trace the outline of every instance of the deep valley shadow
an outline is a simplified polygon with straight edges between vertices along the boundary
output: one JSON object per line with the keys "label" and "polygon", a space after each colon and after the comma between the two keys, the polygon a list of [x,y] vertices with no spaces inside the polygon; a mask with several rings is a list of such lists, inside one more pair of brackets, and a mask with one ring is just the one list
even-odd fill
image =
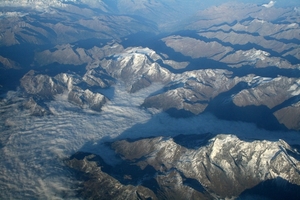
{"label": "deep valley shadow", "polygon": [[[69,158],[70,160],[75,159],[80,160],[87,159],[87,161],[96,163],[98,167],[100,167],[102,172],[104,172],[120,182],[121,184],[126,185],[132,185],[136,186],[140,185],[146,187],[150,189],[154,192],[157,193],[159,189],[159,186],[157,182],[154,178],[157,172],[152,166],[148,165],[142,169],[134,162],[128,160],[124,160],[115,166],[111,166],[105,163],[105,162],[99,155],[95,155],[91,153],[81,152],[79,151],[73,155]],[[76,171],[75,176],[79,179],[84,181],[93,178],[93,171],[88,174],[84,174],[79,171],[75,170]],[[74,171],[74,169],[71,170]]]}
{"label": "deep valley shadow", "polygon": [[169,116],[170,116],[174,118],[188,118],[196,115],[191,112],[184,109],[183,109],[170,108],[165,111]]}
{"label": "deep valley shadow", "polygon": [[295,184],[290,183],[284,179],[277,177],[276,179],[272,179],[262,182],[256,186],[252,188],[246,190],[239,196],[238,200],[249,199],[264,199],[281,200],[285,199],[292,200],[299,200],[300,198],[300,186]]}
{"label": "deep valley shadow", "polygon": [[186,148],[191,149],[197,149],[208,144],[210,139],[211,139],[216,136],[215,135],[215,134],[210,133],[207,133],[203,134],[198,134],[200,135],[194,134],[186,134],[188,135],[181,134],[174,137],[173,138],[174,142]]}
{"label": "deep valley shadow", "polygon": [[273,111],[266,106],[262,105],[258,106],[252,105],[242,107],[236,106],[232,100],[231,96],[248,87],[246,83],[241,82],[235,86],[235,87],[228,91],[220,94],[218,96],[211,100],[205,111],[206,112],[213,113],[217,118],[232,121],[239,121],[252,123],[256,124],[258,128],[262,128],[264,129],[273,131],[278,130],[282,130],[287,131],[286,127],[278,122],[277,118],[273,115]]}

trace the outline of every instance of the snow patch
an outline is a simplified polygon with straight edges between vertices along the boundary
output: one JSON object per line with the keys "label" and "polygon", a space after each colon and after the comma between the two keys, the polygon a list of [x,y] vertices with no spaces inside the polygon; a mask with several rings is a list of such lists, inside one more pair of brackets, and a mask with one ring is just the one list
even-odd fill
{"label": "snow patch", "polygon": [[287,28],[298,28],[298,24],[297,23],[294,23],[287,25]]}
{"label": "snow patch", "polygon": [[265,23],[267,21],[260,19],[255,19],[250,23]]}
{"label": "snow patch", "polygon": [[267,56],[268,58],[270,55],[271,54],[267,52],[262,50],[251,49],[251,50],[246,51],[242,53],[245,57],[248,57],[248,59],[253,61],[260,60],[265,60]]}
{"label": "snow patch", "polygon": [[23,17],[27,15],[28,15],[28,13],[16,12],[0,12],[0,17]]}
{"label": "snow patch", "polygon": [[276,2],[277,1],[271,1],[267,4],[264,4],[262,5],[263,7],[270,8],[274,6]]}
{"label": "snow patch", "polygon": [[157,53],[155,51],[148,48],[137,47],[133,47],[131,48],[127,48],[124,52],[124,53],[119,54],[115,54],[113,57],[117,59],[122,59],[135,56],[135,57],[146,56],[152,57],[152,56]]}
{"label": "snow patch", "polygon": [[291,95],[296,96],[300,94],[300,86],[299,88],[300,84],[300,80],[297,80],[293,85],[292,84],[288,90],[290,93],[292,91]]}
{"label": "snow patch", "polygon": [[255,87],[259,85],[265,84],[274,80],[273,78],[267,77],[255,76],[249,83],[248,81],[248,85],[252,87]]}

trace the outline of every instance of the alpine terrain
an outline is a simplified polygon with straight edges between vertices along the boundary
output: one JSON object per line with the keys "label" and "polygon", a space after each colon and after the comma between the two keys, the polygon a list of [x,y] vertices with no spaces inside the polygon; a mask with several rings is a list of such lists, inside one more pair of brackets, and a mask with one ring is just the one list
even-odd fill
{"label": "alpine terrain", "polygon": [[35,0],[2,0],[0,6],[0,199],[279,199],[300,199],[300,3],[296,1],[273,1],[257,0],[253,1],[149,0]]}

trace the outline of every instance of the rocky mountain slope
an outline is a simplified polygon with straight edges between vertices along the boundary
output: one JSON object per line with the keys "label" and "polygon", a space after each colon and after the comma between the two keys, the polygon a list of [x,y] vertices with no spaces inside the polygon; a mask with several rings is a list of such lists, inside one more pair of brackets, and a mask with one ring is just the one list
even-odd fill
{"label": "rocky mountain slope", "polygon": [[50,77],[46,75],[37,74],[33,71],[29,71],[21,80],[21,86],[26,94],[32,98],[38,99],[39,101],[52,100],[58,97],[65,98],[70,102],[75,104],[82,108],[89,108],[96,111],[101,111],[102,106],[108,99],[101,94],[96,92],[92,92],[91,90],[80,87],[80,85],[86,83],[82,78],[75,75],[65,74],[59,74],[54,77]]}
{"label": "rocky mountain slope", "polygon": [[[26,1],[20,0],[0,1],[0,152],[3,156],[0,166],[4,173],[0,174],[0,199],[21,199],[26,194],[27,199],[63,199],[67,198],[122,199],[242,199],[258,197],[273,199],[299,199],[299,161],[300,99],[300,14],[298,6],[279,6],[280,2],[264,2],[259,0],[248,3],[230,3],[222,1],[163,0],[108,0]],[[107,141],[111,142],[105,148],[101,147]]]}
{"label": "rocky mountain slope", "polygon": [[[263,128],[269,128],[273,126],[280,129],[285,126],[286,128],[299,130],[298,119],[293,118],[295,123],[291,124],[289,115],[285,114],[284,109],[297,103],[299,99],[298,84],[298,78],[291,78],[281,75],[274,77],[256,76],[252,74],[242,76],[230,69],[201,69],[187,70],[182,73],[177,73],[176,69],[181,68],[182,63],[191,63],[194,61],[189,59],[179,62],[166,57],[166,54],[160,53],[148,48],[136,47],[130,47],[125,49],[122,45],[113,43],[100,47],[94,47],[90,49],[77,48],[73,46],[56,47],[52,52],[48,50],[41,52],[36,55],[36,61],[40,63],[51,64],[58,62],[63,65],[75,65],[73,66],[88,65],[82,70],[82,75],[76,74],[77,79],[76,84],[85,90],[89,87],[97,88],[107,88],[114,84],[115,80],[122,81],[126,86],[128,91],[133,93],[150,86],[152,83],[157,82],[165,85],[163,89],[151,95],[144,100],[143,107],[161,109],[167,112],[173,116],[184,116],[183,113],[188,112],[192,115],[197,115],[206,111],[215,113],[219,117],[231,120],[239,120],[257,123],[258,116],[267,117],[275,122],[268,125],[260,124]],[[50,77],[43,75],[39,75],[40,77],[25,75],[21,81],[22,86],[29,95],[49,96],[45,99],[52,99],[54,95],[64,93],[73,89],[60,89],[51,87],[61,87],[68,88],[67,83],[63,86],[54,85],[47,81]],[[234,114],[228,116],[224,114],[226,109],[231,109]],[[63,76],[74,76],[67,73]],[[33,80],[39,79],[41,83]],[[246,114],[246,118],[240,116]],[[58,78],[53,77],[55,81]],[[79,105],[83,104],[77,101]],[[252,106],[252,109],[246,110]],[[282,127],[278,124],[284,124]],[[257,110],[253,113],[253,109]],[[65,59],[67,55],[69,58]]]}
{"label": "rocky mountain slope", "polygon": [[[288,182],[296,188],[300,186],[299,161],[299,152],[280,139],[278,142],[263,141],[244,141],[232,135],[221,135],[213,136],[208,134],[206,135],[182,135],[172,138],[156,137],[158,138],[141,139],[134,141],[123,140],[112,143],[111,147],[122,160],[122,161],[115,166],[109,166],[98,156],[86,153],[78,153],[72,156],[68,162],[69,166],[77,170],[80,178],[88,177],[88,181],[84,181],[83,186],[82,195],[88,197],[90,193],[94,194],[93,198],[98,198],[103,199],[104,193],[113,199],[127,198],[154,199],[169,199],[173,198],[180,199],[196,199],[235,198],[242,194],[245,190],[253,187],[262,182],[269,180],[273,180],[279,184],[279,178],[284,182]],[[284,183],[280,188],[282,193],[286,192],[292,200],[299,198],[299,192],[295,191],[289,193],[286,189]]]}
{"label": "rocky mountain slope", "polygon": [[[68,43],[91,38],[112,39],[117,39],[139,31],[144,31],[148,32],[155,31],[155,26],[149,22],[148,23],[133,16],[122,15],[106,12],[105,8],[99,7],[97,9],[87,6],[82,8],[83,4],[70,4],[62,4],[62,7],[53,6],[49,12],[41,12],[29,9],[25,14],[13,13],[14,8],[6,7],[4,14],[0,21],[1,27],[1,46],[8,46],[27,43],[36,45],[55,44],[59,44]],[[38,4],[35,0],[31,4]]]}

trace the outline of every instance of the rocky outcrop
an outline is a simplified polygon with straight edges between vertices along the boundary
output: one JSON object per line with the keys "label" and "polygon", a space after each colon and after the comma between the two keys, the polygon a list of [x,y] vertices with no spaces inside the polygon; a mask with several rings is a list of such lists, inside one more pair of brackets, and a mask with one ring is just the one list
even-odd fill
{"label": "rocky outcrop", "polygon": [[[99,156],[86,154],[82,153],[78,153],[71,157],[73,158],[69,161],[67,161],[68,165],[77,171],[77,178],[84,179],[88,180],[82,184],[84,189],[80,191],[80,195],[88,199],[150,199],[156,199],[154,193],[149,189],[145,187],[137,185],[138,186],[130,185],[124,185],[116,179],[105,172],[110,170],[110,166],[106,165],[103,161]],[[124,179],[129,179],[132,177],[124,175]]]}
{"label": "rocky outcrop", "polygon": [[300,118],[300,105],[299,101],[291,104],[274,112],[275,117],[283,124],[289,129],[296,130],[300,130],[300,126],[299,122]]}
{"label": "rocky outcrop", "polygon": [[224,63],[232,67],[253,66],[258,68],[272,66],[280,68],[288,68],[299,69],[299,26],[294,20],[299,20],[298,9],[273,7],[267,8],[263,6],[246,4],[232,3],[225,3],[218,6],[213,6],[204,10],[199,11],[187,25],[174,35],[163,39],[166,45],[175,51],[187,56],[194,58],[201,58],[203,57]]}
{"label": "rocky outcrop", "polygon": [[70,102],[83,108],[89,108],[96,111],[101,111],[101,108],[108,99],[100,93],[90,91],[89,89],[80,88],[79,84],[83,82],[82,78],[78,76],[74,75],[66,74],[59,74],[55,77],[51,77],[46,75],[37,74],[33,71],[29,71],[21,80],[21,86],[26,94],[30,96],[34,96],[37,98],[41,98],[44,100],[53,100],[58,95],[66,98]]}
{"label": "rocky outcrop", "polygon": [[[161,137],[146,139],[141,139],[134,141],[121,140],[111,144],[112,149],[124,160],[116,166],[105,166],[102,159],[99,163],[100,158],[96,155],[80,153],[73,156],[68,162],[71,167],[94,178],[84,182],[84,190],[88,189],[90,195],[96,198],[102,198],[100,194],[105,191],[109,194],[116,194],[109,197],[113,199],[118,199],[120,194],[128,194],[124,190],[125,187],[131,192],[135,191],[145,197],[145,193],[140,193],[138,187],[143,188],[152,199],[168,199],[176,197],[179,199],[198,199],[233,198],[237,197],[245,190],[251,188],[264,181],[280,178],[285,180],[300,187],[300,176],[299,172],[300,166],[299,157],[299,153],[285,142],[281,140],[276,142],[264,141],[244,141],[232,135],[226,135],[222,134],[214,137],[211,135],[183,135],[172,138],[167,138]],[[99,186],[105,182],[107,186],[94,188],[97,181]],[[108,186],[116,182],[118,186],[113,188]],[[119,178],[119,182],[115,180]]]}
{"label": "rocky outcrop", "polygon": [[55,63],[63,64],[68,65],[75,65],[90,64],[100,60],[106,57],[109,57],[115,54],[123,51],[125,49],[121,45],[116,43],[108,44],[102,47],[98,47],[96,42],[91,48],[84,48],[69,44],[58,45],[51,49],[35,53],[35,61],[38,65],[42,66],[46,66]]}
{"label": "rocky outcrop", "polygon": [[134,47],[125,49],[121,54],[116,54],[111,58],[106,58],[100,61],[100,66],[106,70],[109,75],[117,79],[120,79],[125,82],[130,92],[135,92],[150,85],[152,81],[153,82],[157,82],[166,83],[171,79],[171,75],[170,71],[165,68],[161,67],[157,61],[162,59],[156,52],[148,48]]}
{"label": "rocky outcrop", "polygon": [[281,57],[271,57],[269,52],[258,50],[254,48],[252,49],[244,51],[240,50],[239,50],[231,54],[229,54],[223,57],[220,61],[225,63],[229,65],[227,66],[234,67],[252,66],[256,68],[276,67],[283,69],[292,69],[299,68],[300,65],[296,64],[297,65],[292,65],[288,60],[280,58]]}
{"label": "rocky outcrop", "polygon": [[20,68],[20,64],[10,59],[6,58],[2,56],[0,56],[0,69],[16,69]]}
{"label": "rocky outcrop", "polygon": [[[188,36],[170,36],[162,39],[164,40],[166,46],[171,48],[176,52],[180,53],[185,56],[195,59],[203,58],[213,60],[219,62],[219,65],[225,65],[236,68],[249,66],[257,68],[276,67],[282,69],[299,69],[299,63],[292,64],[287,58],[292,57],[295,59],[300,56],[294,51],[299,48],[297,43],[289,43],[286,45],[282,42],[267,40],[268,46],[264,46],[264,42],[260,42],[255,36],[248,36],[252,38],[245,39],[246,37],[239,33],[229,33],[220,31],[222,33],[211,33],[210,35],[216,35],[209,37],[208,33],[199,33],[200,37],[193,35],[197,32],[184,33],[182,34]],[[234,41],[225,41],[230,37]],[[273,54],[273,49],[280,51]],[[278,53],[288,52],[283,55],[277,54]],[[216,38],[218,37],[224,37],[222,38]]]}
{"label": "rocky outcrop", "polygon": [[[155,26],[150,22],[143,21],[133,16],[120,15],[116,15],[112,12],[107,12],[107,5],[102,5],[94,9],[92,4],[97,3],[90,1],[91,5],[85,3],[89,2],[72,2],[68,3],[59,1],[50,2],[46,3],[34,1],[27,2],[21,1],[25,4],[21,12],[16,12],[14,7],[10,7],[8,2],[8,6],[3,14],[5,18],[0,20],[1,30],[0,29],[1,37],[0,46],[8,46],[22,44],[42,45],[49,44],[55,44],[57,45],[76,42],[82,40],[94,38],[109,39],[109,40],[116,39],[135,33],[142,31],[151,32],[155,32]],[[13,6],[18,6],[21,5],[16,2],[15,1]],[[102,1],[97,4],[104,4]],[[36,9],[32,9],[32,7],[36,7]]]}
{"label": "rocky outcrop", "polygon": [[163,40],[167,46],[172,48],[177,52],[179,52],[186,56],[188,56],[192,58],[210,58],[215,60],[219,60],[227,54],[232,51],[233,51],[233,48],[224,46],[223,45],[219,43],[214,41],[212,42],[207,42],[190,37],[174,36],[168,36],[170,37],[164,38],[163,38],[162,42]]}
{"label": "rocky outcrop", "polygon": [[298,114],[299,96],[299,79],[295,78],[279,77],[272,79],[263,78],[259,77],[254,77],[251,83],[253,87],[246,89],[242,90],[233,96],[232,100],[234,104],[240,107],[244,107],[253,105],[258,106],[265,106],[269,108],[280,124],[282,124],[289,129],[299,130]]}
{"label": "rocky outcrop", "polygon": [[28,111],[30,112],[32,116],[42,116],[52,114],[52,113],[47,107],[39,105],[34,99],[35,98],[30,97],[29,100],[24,102],[22,106],[23,110],[24,109],[30,110]]}
{"label": "rocky outcrop", "polygon": [[247,80],[247,78],[242,79],[237,77],[232,77],[232,73],[226,70],[214,70],[208,69],[206,70],[197,70],[189,72],[186,72],[180,75],[176,75],[173,80],[165,88],[165,92],[146,98],[142,106],[148,107],[152,107],[165,110],[165,111],[172,108],[176,108],[178,110],[184,109],[194,114],[199,114],[203,112],[209,103],[211,99],[212,99],[222,93],[229,90],[239,83],[239,82]]}
{"label": "rocky outcrop", "polygon": [[[299,199],[300,170],[297,134],[286,129],[300,130],[300,93],[299,8],[273,6],[275,2],[261,5],[238,3],[226,3],[218,6],[214,1],[168,0],[35,0],[0,1],[0,92],[0,136],[1,165],[0,182],[0,199],[161,199],[236,199],[258,194],[267,199]],[[218,132],[225,129],[234,134],[244,135],[247,140],[233,135],[182,135],[174,137],[155,137],[161,133],[165,135],[198,131],[202,133],[207,131]],[[120,140],[109,144],[110,154],[98,147],[99,143],[118,137],[137,137],[137,135],[156,135],[152,138]],[[75,171],[67,170],[61,159],[80,149],[91,153],[77,153],[64,162]],[[166,113],[174,117],[188,117],[205,113],[201,116],[186,119],[171,119]],[[283,138],[296,144],[292,146],[277,138]],[[248,139],[258,136],[271,141]],[[246,136],[252,130],[257,130],[262,136],[254,133]],[[108,100],[107,96],[113,100],[103,107]],[[260,128],[269,130],[258,130],[252,123]],[[106,156],[102,159],[96,152]],[[293,1],[284,1],[290,5]]]}
{"label": "rocky outcrop", "polygon": [[270,78],[254,77],[250,83],[252,88],[242,90],[236,94],[235,94],[233,98],[233,102],[237,105],[241,107],[249,105],[254,105],[258,106],[260,105],[264,105],[271,109],[289,99],[300,94],[300,90],[299,85],[300,80],[296,78],[279,77],[272,79]]}

